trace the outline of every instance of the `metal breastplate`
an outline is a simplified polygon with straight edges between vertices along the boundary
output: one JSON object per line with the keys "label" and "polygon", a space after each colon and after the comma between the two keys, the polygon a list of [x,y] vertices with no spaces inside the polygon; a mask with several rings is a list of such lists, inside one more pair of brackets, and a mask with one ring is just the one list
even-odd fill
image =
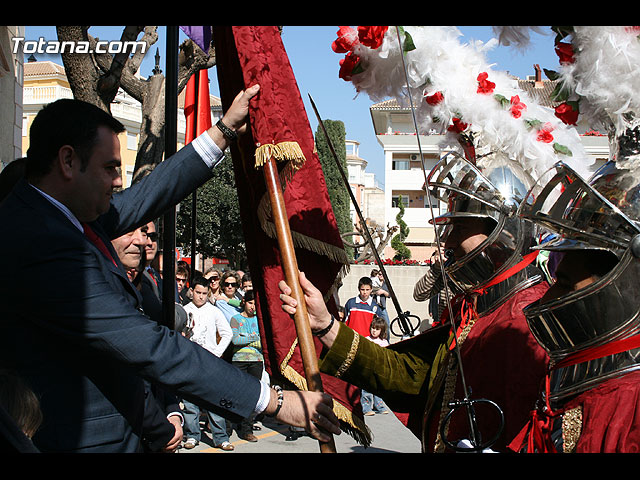
{"label": "metal breastplate", "polygon": [[[627,251],[616,268],[593,284],[577,292],[547,303],[540,309],[538,301],[525,308],[524,313],[532,333],[538,342],[549,354],[551,366],[575,353],[580,352],[640,333],[640,298],[637,294],[638,279],[640,275],[640,262]],[[552,370],[550,381],[550,401],[562,402],[607,380],[640,368],[640,348],[619,353]]]}
{"label": "metal breastplate", "polygon": [[485,315],[490,313],[502,305],[508,299],[512,297],[519,292],[539,283],[543,278],[542,272],[537,267],[530,265],[498,284],[488,288],[484,295],[479,296],[476,305],[476,310],[479,316]]}

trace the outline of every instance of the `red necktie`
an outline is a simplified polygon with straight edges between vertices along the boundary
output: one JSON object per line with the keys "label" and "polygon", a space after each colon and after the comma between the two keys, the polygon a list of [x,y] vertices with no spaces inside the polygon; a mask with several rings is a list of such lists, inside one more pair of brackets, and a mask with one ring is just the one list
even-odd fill
{"label": "red necktie", "polygon": [[100,237],[90,228],[88,224],[82,223],[83,229],[84,227],[84,232],[87,237],[107,258],[111,260],[114,265],[117,266],[117,264],[106,246]]}

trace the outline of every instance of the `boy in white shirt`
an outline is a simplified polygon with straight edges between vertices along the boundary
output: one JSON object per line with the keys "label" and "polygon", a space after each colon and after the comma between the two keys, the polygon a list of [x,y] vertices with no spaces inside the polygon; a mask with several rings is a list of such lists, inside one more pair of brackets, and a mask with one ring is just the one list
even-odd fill
{"label": "boy in white shirt", "polygon": [[[209,280],[202,277],[196,279],[193,284],[193,298],[191,302],[184,306],[185,311],[191,316],[193,324],[193,333],[190,339],[220,358],[231,341],[233,334],[231,328],[222,311],[207,301]],[[183,399],[185,423],[184,430],[186,438],[184,447],[188,449],[194,448],[200,442],[201,434],[199,422],[200,414],[200,408],[196,405]],[[226,428],[226,423],[224,418],[211,412],[207,411],[207,415],[213,438],[214,445],[224,450],[233,450],[234,446],[230,443]],[[216,339],[219,334],[219,341]]]}

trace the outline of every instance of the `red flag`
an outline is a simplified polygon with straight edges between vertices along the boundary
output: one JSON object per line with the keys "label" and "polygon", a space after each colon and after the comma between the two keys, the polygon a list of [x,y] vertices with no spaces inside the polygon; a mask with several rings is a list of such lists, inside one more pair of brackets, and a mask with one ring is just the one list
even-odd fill
{"label": "red flag", "polygon": [[210,128],[212,124],[209,89],[208,72],[203,69],[193,74],[186,85],[185,94],[184,112],[186,120],[185,145],[194,140],[196,137]]}
{"label": "red flag", "polygon": [[[284,277],[262,166],[270,155],[279,161],[278,167],[284,188],[284,199],[299,268],[325,295],[329,309],[336,312],[333,294],[338,273],[349,264],[328,195],[323,172],[315,148],[313,136],[295,78],[277,28],[273,26],[214,26],[213,34],[222,104],[225,111],[239,91],[258,83],[261,89],[250,105],[250,130],[231,148],[249,265],[254,286],[266,368],[274,379],[284,378],[300,389],[306,390],[306,382],[293,319],[281,309],[278,284]],[[363,444],[370,444],[370,433],[363,421],[359,389],[339,379],[322,374],[321,378],[324,391],[333,397],[336,413],[346,431]],[[317,353],[321,352],[322,344],[314,338]]]}

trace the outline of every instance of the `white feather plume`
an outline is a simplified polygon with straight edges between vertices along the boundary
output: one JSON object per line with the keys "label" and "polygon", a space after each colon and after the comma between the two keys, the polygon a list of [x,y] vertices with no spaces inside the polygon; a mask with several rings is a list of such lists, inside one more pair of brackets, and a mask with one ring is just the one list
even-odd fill
{"label": "white feather plume", "polygon": [[526,50],[531,44],[530,32],[535,32],[543,35],[549,33],[543,27],[535,26],[492,26],[492,29],[497,38],[500,45],[511,46],[519,50]]}
{"label": "white feather plume", "polygon": [[[454,26],[407,26],[403,29],[411,36],[416,49],[404,53],[409,85],[420,133],[424,134],[434,130],[447,135],[447,127],[455,116],[468,125],[481,146],[500,150],[518,162],[536,180],[558,161],[562,160],[587,178],[591,164],[575,129],[564,124],[551,109],[540,105],[524,91],[519,88],[516,80],[505,72],[493,70],[486,60],[486,52],[498,44],[496,38],[488,42],[460,43],[460,31]],[[358,92],[365,92],[374,102],[394,98],[404,106],[408,106],[407,88],[396,27],[389,27],[381,46],[375,50],[359,44],[353,50],[361,58],[364,71],[352,76],[351,81]],[[516,119],[495,97],[496,93],[508,100],[517,95],[526,106],[521,117]],[[537,128],[531,128],[530,120],[550,127],[554,142],[547,143],[537,140]],[[478,75],[486,71],[489,81],[496,84],[492,94],[478,94]],[[442,92],[443,102],[433,106],[425,102],[425,95]],[[568,149],[570,155],[559,153],[557,146]]]}
{"label": "white feather plume", "polygon": [[595,128],[613,128],[620,135],[628,128],[634,128],[640,124],[640,119],[637,115],[640,110],[640,42],[637,31],[633,27],[617,26],[575,26],[571,38],[574,54],[574,61],[560,66],[558,72],[560,80],[568,90],[575,93],[574,98],[580,100],[579,106],[581,118]]}

